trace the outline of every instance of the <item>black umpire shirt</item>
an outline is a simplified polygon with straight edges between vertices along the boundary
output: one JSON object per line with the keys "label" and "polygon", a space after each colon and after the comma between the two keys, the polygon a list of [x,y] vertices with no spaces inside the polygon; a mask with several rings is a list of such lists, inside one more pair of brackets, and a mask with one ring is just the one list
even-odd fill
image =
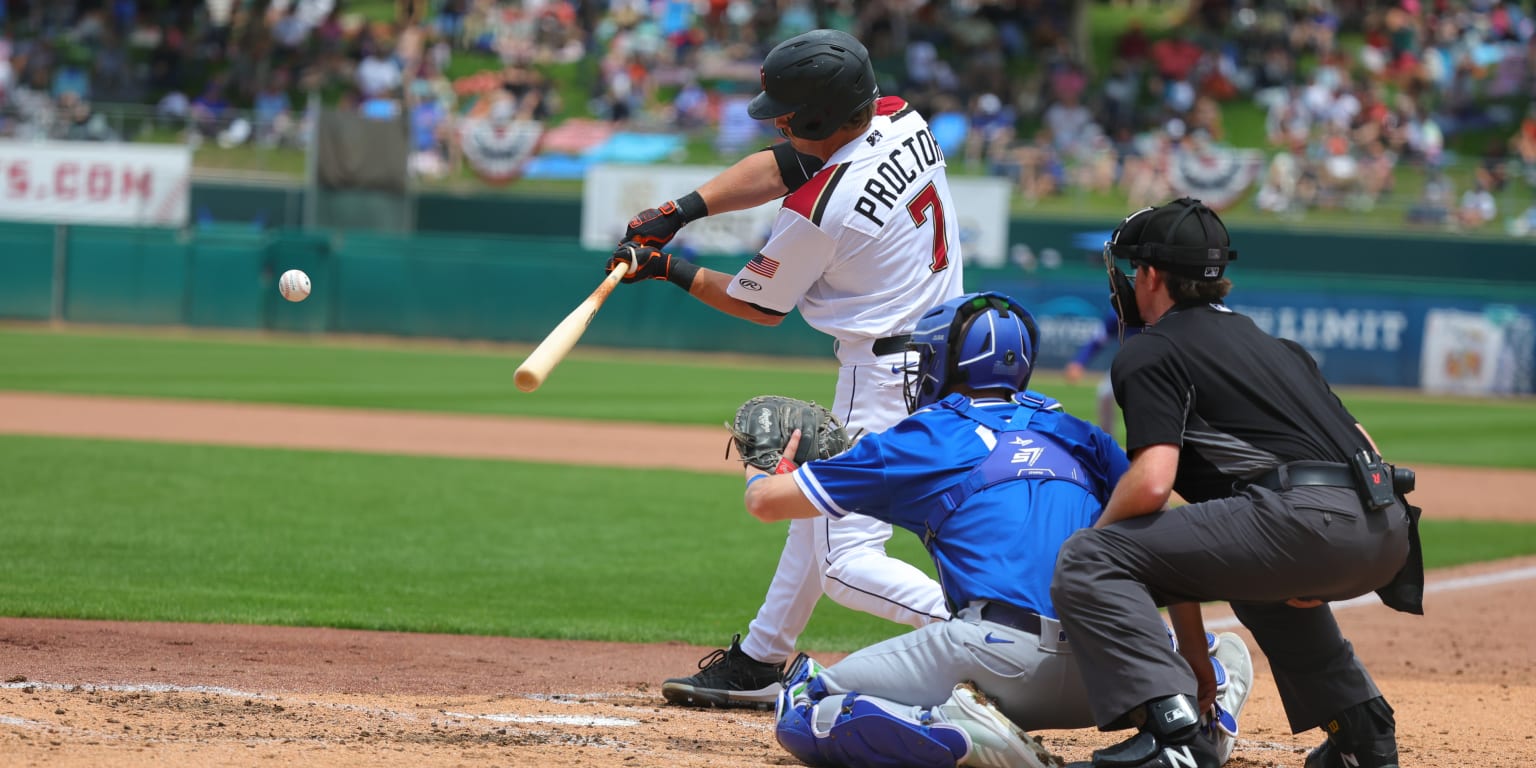
{"label": "black umpire shirt", "polygon": [[1116,398],[1124,414],[1127,453],[1155,444],[1174,444],[1182,448],[1174,488],[1186,501],[1197,502],[1233,495],[1233,483],[1287,462],[1302,460],[1345,462],[1359,449],[1369,447],[1355,420],[1330,388],[1311,356],[1299,344],[1269,336],[1247,317],[1215,303],[1177,305],[1144,332],[1127,339],[1112,363],[1111,380]]}

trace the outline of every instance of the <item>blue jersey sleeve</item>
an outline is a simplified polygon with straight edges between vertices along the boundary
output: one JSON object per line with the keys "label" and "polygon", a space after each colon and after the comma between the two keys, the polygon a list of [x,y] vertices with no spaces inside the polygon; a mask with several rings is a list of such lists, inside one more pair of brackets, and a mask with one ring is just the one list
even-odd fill
{"label": "blue jersey sleeve", "polygon": [[932,501],[946,490],[991,450],[975,430],[954,428],[961,417],[943,410],[921,411],[881,433],[868,434],[847,451],[828,459],[812,461],[797,469],[793,476],[802,493],[823,514],[837,519],[854,512],[907,528],[920,530]]}
{"label": "blue jersey sleeve", "polygon": [[831,458],[808,462],[794,471],[793,477],[802,493],[823,515],[836,518],[855,513],[878,517],[877,511],[889,506],[885,480],[886,466],[882,442],[888,433],[896,431],[894,427],[884,433],[868,433],[846,451]]}
{"label": "blue jersey sleeve", "polygon": [[[1111,493],[1121,478],[1129,468],[1129,461],[1126,453],[1113,437],[1097,426],[1089,424],[1093,438],[1094,450],[1099,459],[1099,467],[1103,472],[1107,490]],[[1102,502],[1107,503],[1108,499],[1107,493]]]}

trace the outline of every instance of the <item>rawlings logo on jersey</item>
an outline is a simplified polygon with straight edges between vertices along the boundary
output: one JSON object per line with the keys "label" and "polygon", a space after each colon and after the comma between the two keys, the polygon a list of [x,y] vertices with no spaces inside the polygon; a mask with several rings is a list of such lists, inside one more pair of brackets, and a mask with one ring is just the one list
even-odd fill
{"label": "rawlings logo on jersey", "polygon": [[760,291],[764,288],[762,285],[752,280],[744,278],[739,278],[737,283],[747,290],[754,291]]}

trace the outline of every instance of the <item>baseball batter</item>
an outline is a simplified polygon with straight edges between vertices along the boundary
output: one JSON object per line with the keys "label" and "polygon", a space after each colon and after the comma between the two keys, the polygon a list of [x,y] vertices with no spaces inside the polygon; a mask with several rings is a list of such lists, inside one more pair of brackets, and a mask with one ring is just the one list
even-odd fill
{"label": "baseball batter", "polygon": [[[912,416],[830,458],[808,462],[791,474],[771,475],[749,465],[745,505],[758,519],[843,518],[857,514],[886,521],[922,536],[956,617],[858,651],[826,669],[802,655],[790,666],[779,706],[777,732],[781,745],[807,764],[848,766],[915,765],[1045,766],[1053,763],[1044,748],[1018,730],[1089,727],[1094,723],[1070,639],[1061,632],[1049,591],[1058,548],[1073,532],[1091,525],[1128,464],[1124,453],[1105,431],[1063,412],[1050,399],[1025,391],[1038,342],[1034,321],[1025,309],[1002,294],[980,293],[949,300],[923,317],[911,340],[917,359],[904,388]],[[1207,646],[1223,693],[1203,732],[1213,744],[1230,743],[1251,682],[1251,661],[1241,639],[1227,633]]]}
{"label": "baseball batter", "polygon": [[[768,54],[761,69],[764,89],[748,107],[753,118],[772,120],[791,148],[749,157],[721,174],[741,183],[735,188],[718,182],[636,217],[630,228],[633,241],[617,249],[607,268],[625,260],[633,265],[625,280],[665,279],[724,313],[771,327],[797,308],[809,324],[833,337],[840,367],[832,409],[852,434],[883,431],[905,415],[899,373],[910,332],[923,312],[963,292],[958,218],[945,173],[945,159],[924,118],[899,97],[879,97],[867,50],[851,36],[834,30],[817,30],[783,41]],[[912,565],[886,555],[890,525],[859,514],[793,522],[766,597],[743,642],[705,658],[697,675],[665,681],[662,692],[670,702],[693,705],[772,705],[780,688],[779,675],[823,592],[845,606],[915,627],[949,616],[939,585]],[[731,209],[771,190],[789,188],[766,245],[735,276],[702,268],[643,243],[669,238],[683,223],[714,211],[717,196]],[[792,177],[806,166],[804,156],[821,167],[802,182]]]}

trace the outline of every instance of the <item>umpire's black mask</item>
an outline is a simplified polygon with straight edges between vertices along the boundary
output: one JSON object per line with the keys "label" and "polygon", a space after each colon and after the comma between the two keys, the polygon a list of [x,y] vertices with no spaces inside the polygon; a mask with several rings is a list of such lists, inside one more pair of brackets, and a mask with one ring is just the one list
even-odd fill
{"label": "umpire's black mask", "polygon": [[[1135,292],[1134,278],[1126,274],[1116,265],[1108,243],[1103,253],[1111,291],[1109,300],[1123,327],[1140,328],[1146,325],[1138,307]],[[1135,262],[1131,268],[1136,269]]]}
{"label": "umpire's black mask", "polygon": [[1133,269],[1142,262],[1188,278],[1199,280],[1220,280],[1229,262],[1237,258],[1237,252],[1231,248],[1228,232],[1216,213],[1196,199],[1181,198],[1160,206],[1143,208],[1126,217],[1105,245],[1103,253],[1111,289],[1110,302],[1124,327],[1142,327],[1146,325],[1136,302],[1134,281],[1115,264],[1116,259],[1128,259]]}

